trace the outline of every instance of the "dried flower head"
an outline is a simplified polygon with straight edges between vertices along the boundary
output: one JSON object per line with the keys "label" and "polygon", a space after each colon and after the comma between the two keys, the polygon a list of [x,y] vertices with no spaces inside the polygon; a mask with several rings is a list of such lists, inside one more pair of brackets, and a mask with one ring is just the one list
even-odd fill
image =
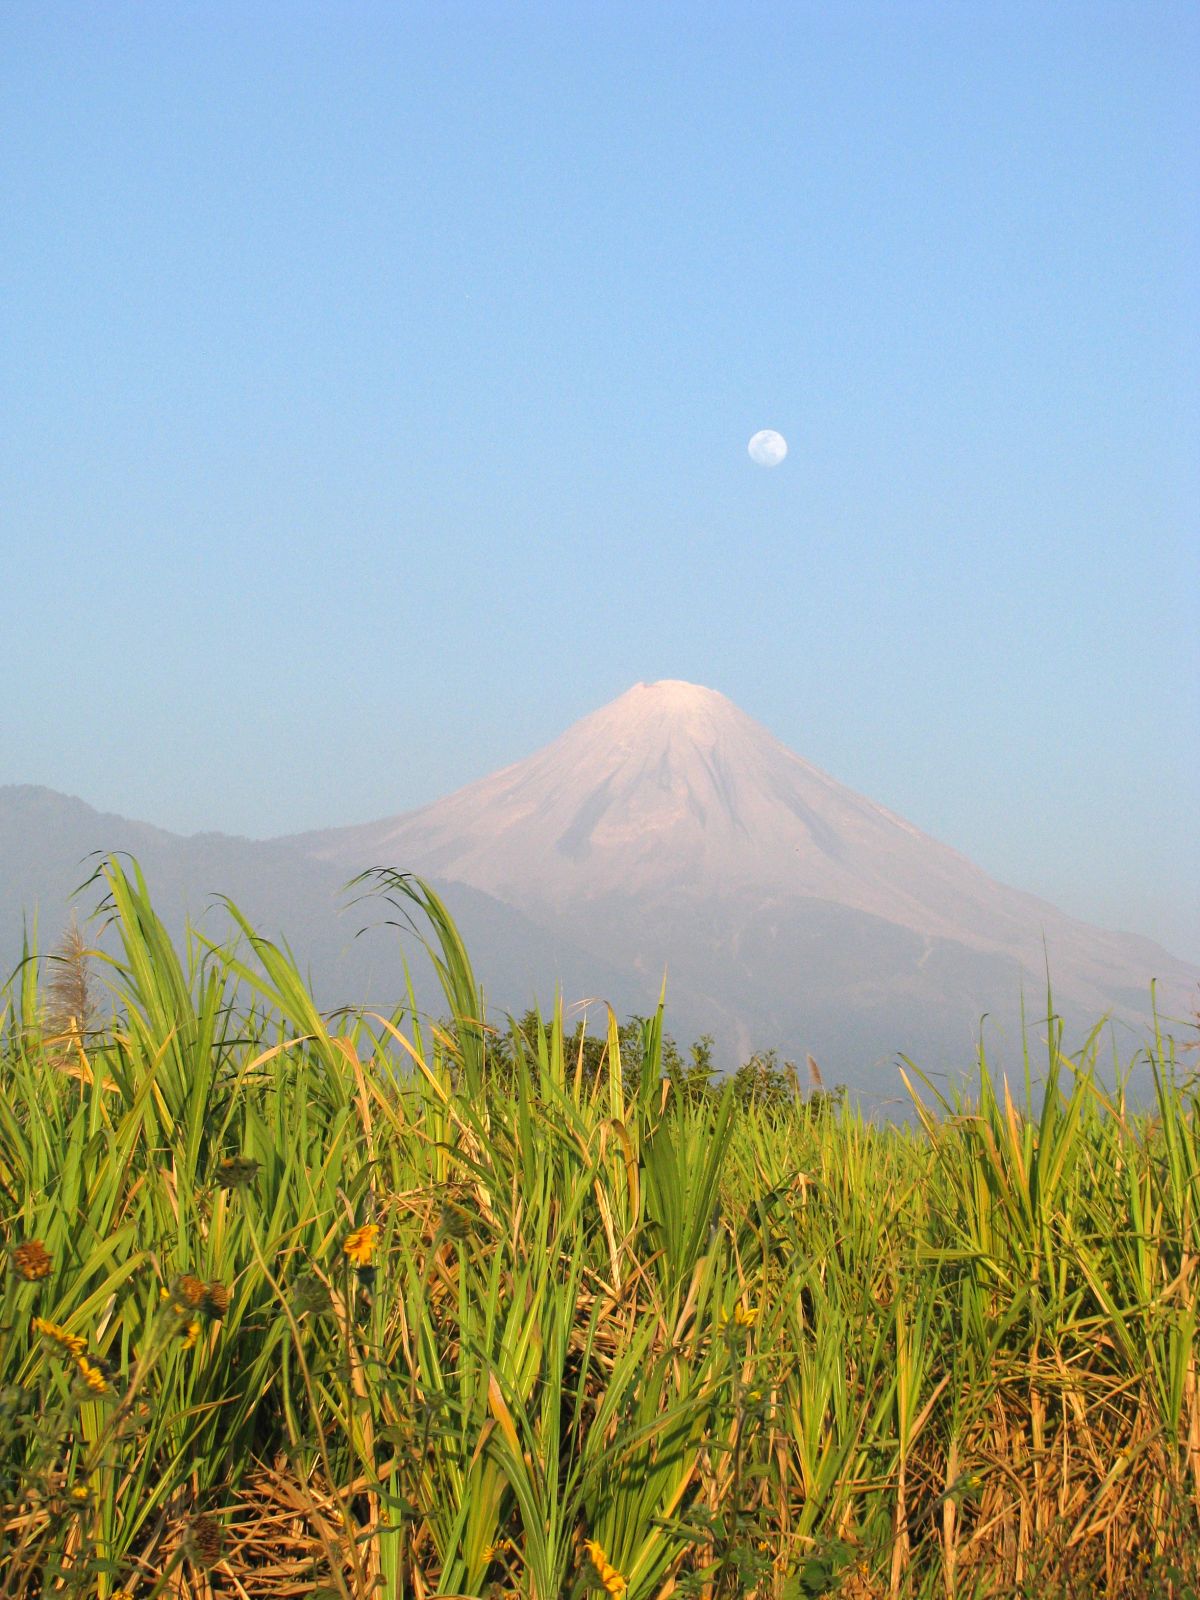
{"label": "dried flower head", "polygon": [[220,1281],[210,1281],[204,1285],[204,1291],[201,1303],[202,1310],[210,1317],[216,1320],[223,1318],[230,1306],[230,1290]]}
{"label": "dried flower head", "polygon": [[598,1540],[590,1539],[585,1542],[584,1547],[601,1583],[608,1594],[612,1596],[624,1595],[628,1587],[627,1581],[608,1559]]}
{"label": "dried flower head", "polygon": [[36,1281],[49,1276],[53,1265],[52,1258],[41,1239],[33,1239],[22,1243],[13,1250],[12,1255],[13,1266],[19,1276],[27,1281]]}
{"label": "dried flower head", "polygon": [[348,1235],[343,1244],[343,1250],[350,1262],[359,1269],[368,1268],[372,1265],[372,1259],[378,1247],[380,1228],[378,1224],[370,1223],[363,1225]]}
{"label": "dried flower head", "polygon": [[227,1191],[248,1187],[253,1181],[260,1167],[260,1163],[254,1158],[244,1157],[226,1157],[219,1161],[214,1179],[220,1188]]}
{"label": "dried flower head", "polygon": [[222,1558],[224,1551],[224,1535],[220,1524],[212,1517],[198,1513],[190,1518],[186,1527],[184,1543],[188,1554],[196,1564],[205,1569],[215,1566]]}
{"label": "dried flower head", "polygon": [[32,1321],[33,1329],[56,1344],[70,1356],[77,1359],[86,1352],[86,1340],[79,1336],[72,1334],[64,1327],[41,1317],[35,1317]]}
{"label": "dried flower head", "polygon": [[476,1220],[470,1211],[453,1200],[443,1197],[439,1209],[439,1219],[442,1230],[453,1239],[460,1240],[469,1236]]}
{"label": "dried flower head", "polygon": [[172,1312],[181,1319],[191,1320],[204,1301],[206,1290],[206,1286],[203,1281],[193,1275],[185,1274],[173,1279],[170,1287],[160,1289],[160,1299],[169,1305]]}

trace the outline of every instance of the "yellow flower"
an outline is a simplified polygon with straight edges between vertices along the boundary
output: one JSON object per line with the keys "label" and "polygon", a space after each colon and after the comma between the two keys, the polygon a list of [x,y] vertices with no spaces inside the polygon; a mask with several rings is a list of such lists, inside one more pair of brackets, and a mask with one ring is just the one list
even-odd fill
{"label": "yellow flower", "polygon": [[52,1270],[52,1258],[41,1239],[33,1239],[22,1243],[13,1250],[12,1257],[14,1266],[19,1276],[28,1281],[35,1281],[49,1276]]}
{"label": "yellow flower", "polygon": [[380,1229],[378,1224],[365,1224],[348,1235],[343,1244],[344,1253],[352,1264],[359,1268],[368,1268],[377,1249]]}
{"label": "yellow flower", "polygon": [[181,1329],[183,1349],[191,1349],[196,1345],[199,1339],[201,1331],[200,1321],[196,1318],[191,1318]]}
{"label": "yellow flower", "polygon": [[86,1340],[79,1336],[69,1333],[63,1326],[40,1317],[36,1317],[31,1321],[34,1330],[53,1341],[71,1356],[77,1359],[83,1356],[86,1349]]}
{"label": "yellow flower", "polygon": [[88,1389],[94,1394],[103,1395],[110,1391],[110,1385],[104,1370],[86,1355],[79,1355],[75,1358],[78,1371]]}
{"label": "yellow flower", "polygon": [[591,1539],[586,1541],[584,1547],[605,1590],[611,1596],[623,1595],[628,1587],[627,1581],[609,1561],[598,1540]]}

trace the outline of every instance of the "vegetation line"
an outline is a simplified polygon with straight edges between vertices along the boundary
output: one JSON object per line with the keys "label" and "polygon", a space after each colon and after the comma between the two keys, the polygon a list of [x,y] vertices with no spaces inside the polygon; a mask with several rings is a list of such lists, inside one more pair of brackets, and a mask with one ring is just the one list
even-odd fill
{"label": "vegetation line", "polygon": [[970,1101],[940,1097],[911,1065],[906,1080],[921,1101],[914,1126],[874,1126],[838,1095],[765,1066],[715,1085],[701,1046],[683,1060],[656,1017],[590,1040],[555,1015],[488,1029],[469,957],[444,907],[418,880],[382,875],[387,894],[426,927],[448,1020],[423,1027],[407,1004],[392,1015],[320,1015],[292,959],[237,919],[251,955],[189,935],[181,950],[167,937],[136,864],[104,867],[119,954],[100,958],[74,925],[54,959],[24,961],[1,1010],[0,1195],[5,1270],[0,1288],[0,1600],[34,1597],[497,1597],[853,1597],[1115,1596],[1194,1600],[1200,1590],[1200,1151],[1196,1087],[1165,1035],[1146,1047],[1157,1098],[1147,1113],[1098,1080],[1099,1031],[1070,1059],[1051,1029],[1042,1083],[1014,1098],[981,1055]]}

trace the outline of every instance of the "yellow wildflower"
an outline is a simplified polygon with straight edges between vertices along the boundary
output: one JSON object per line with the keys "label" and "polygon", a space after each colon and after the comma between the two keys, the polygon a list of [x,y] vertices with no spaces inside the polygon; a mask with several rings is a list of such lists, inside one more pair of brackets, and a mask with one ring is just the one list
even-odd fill
{"label": "yellow wildflower", "polygon": [[343,1250],[350,1262],[360,1269],[370,1267],[374,1255],[378,1247],[380,1228],[378,1224],[368,1223],[351,1232],[344,1241]]}
{"label": "yellow wildflower", "polygon": [[183,1349],[189,1349],[194,1348],[200,1338],[201,1326],[199,1319],[193,1318],[181,1327]]}
{"label": "yellow wildflower", "polygon": [[611,1596],[623,1595],[628,1587],[627,1581],[609,1561],[598,1540],[591,1539],[586,1541],[584,1547],[605,1590]]}
{"label": "yellow wildflower", "polygon": [[86,1349],[86,1340],[79,1336],[69,1333],[66,1328],[41,1317],[36,1317],[31,1321],[34,1330],[53,1341],[69,1355],[77,1359],[83,1356]]}
{"label": "yellow wildflower", "polygon": [[748,1329],[754,1325],[758,1316],[758,1307],[750,1307],[739,1301],[734,1306],[731,1313],[723,1309],[718,1313],[718,1325],[723,1330],[731,1325],[740,1329]]}
{"label": "yellow wildflower", "polygon": [[12,1255],[13,1264],[19,1276],[28,1281],[35,1281],[49,1276],[52,1270],[52,1258],[41,1239],[33,1239],[22,1243],[13,1250]]}
{"label": "yellow wildflower", "polygon": [[102,1367],[86,1355],[78,1355],[75,1359],[78,1371],[88,1389],[94,1394],[103,1395],[111,1391],[109,1381]]}

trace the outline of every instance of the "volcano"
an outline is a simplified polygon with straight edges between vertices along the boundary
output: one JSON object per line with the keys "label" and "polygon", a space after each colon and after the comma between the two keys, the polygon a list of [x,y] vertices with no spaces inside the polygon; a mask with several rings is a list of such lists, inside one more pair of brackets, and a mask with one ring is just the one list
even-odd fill
{"label": "volcano", "polygon": [[999,884],[957,852],[816,768],[714,690],[675,680],[638,684],[535,754],[422,808],[381,822],[297,837],[287,842],[308,857],[349,871],[383,863],[482,892],[573,947],[593,951],[608,969],[633,969],[649,1005],[659,978],[667,972],[670,1014],[712,1034],[730,1055],[768,1047],[819,1052],[846,1081],[864,1085],[900,1051],[947,1069],[968,1064],[984,1012],[1010,1054],[1021,1050],[1020,1013],[1044,1015],[1048,971],[1056,1011],[1079,1029],[1105,1015],[1135,1033],[1148,1024],[1152,980],[1164,1015],[1187,1015],[1200,974],[1147,939],[1091,928],[1029,894]]}

